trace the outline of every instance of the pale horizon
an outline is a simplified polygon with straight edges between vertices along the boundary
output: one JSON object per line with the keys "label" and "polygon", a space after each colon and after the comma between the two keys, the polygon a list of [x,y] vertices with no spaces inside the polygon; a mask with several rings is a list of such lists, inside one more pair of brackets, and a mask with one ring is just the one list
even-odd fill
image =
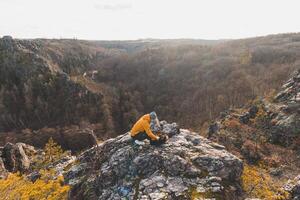
{"label": "pale horizon", "polygon": [[263,1],[255,0],[250,1],[230,0],[225,1],[215,0],[166,0],[162,1],[156,0],[149,1],[143,0],[54,0],[46,0],[42,1],[34,0],[0,0],[0,5],[1,9],[0,16],[0,36],[10,35],[15,38],[26,39],[44,38],[51,39],[70,39],[74,38],[82,40],[127,40],[150,39],[200,39],[209,40],[232,39],[238,39],[286,33],[295,33],[300,32],[300,13],[298,9],[300,6],[300,2],[296,0],[267,0]]}

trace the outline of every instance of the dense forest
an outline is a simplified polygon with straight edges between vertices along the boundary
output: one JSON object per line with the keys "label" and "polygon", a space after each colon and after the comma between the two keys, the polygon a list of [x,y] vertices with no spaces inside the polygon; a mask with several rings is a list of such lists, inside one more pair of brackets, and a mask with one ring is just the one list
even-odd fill
{"label": "dense forest", "polygon": [[290,74],[294,70],[300,67],[300,34],[281,34],[240,40],[218,41],[188,40],[102,41],[58,40],[18,40],[7,36],[0,39],[0,132],[19,131],[26,128],[35,130],[45,127],[60,127],[85,123],[97,125],[96,135],[108,137],[127,131],[135,120],[144,113],[154,110],[158,113],[160,119],[179,122],[183,127],[198,129],[204,122],[208,122],[218,116],[221,111],[242,105],[259,95],[263,95],[277,89]]}

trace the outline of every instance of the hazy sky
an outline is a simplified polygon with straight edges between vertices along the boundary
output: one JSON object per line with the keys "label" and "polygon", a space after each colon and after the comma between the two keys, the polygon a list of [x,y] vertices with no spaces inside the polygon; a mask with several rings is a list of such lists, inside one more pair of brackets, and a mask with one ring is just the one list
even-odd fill
{"label": "hazy sky", "polygon": [[69,38],[105,40],[151,38],[193,38],[212,39],[239,38],[287,32],[300,32],[300,0],[0,0],[0,36],[9,35],[20,38],[35,38],[39,37],[54,38]]}

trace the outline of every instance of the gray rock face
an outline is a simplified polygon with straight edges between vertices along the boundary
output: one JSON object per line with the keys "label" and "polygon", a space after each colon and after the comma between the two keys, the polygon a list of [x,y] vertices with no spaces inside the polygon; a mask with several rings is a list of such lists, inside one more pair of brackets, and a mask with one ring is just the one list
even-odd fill
{"label": "gray rock face", "polygon": [[[242,161],[225,150],[223,146],[214,143],[190,131],[182,129],[179,130],[175,123],[171,124],[162,121],[161,125],[163,129],[170,137],[167,143],[158,147],[149,145],[149,142],[142,146],[134,146],[128,133],[107,141],[82,153],[77,159],[76,163],[64,176],[67,183],[74,186],[70,194],[70,199],[128,199],[190,199],[191,191],[205,195],[209,193],[211,198],[224,195],[224,199],[240,199],[239,194],[240,188],[239,182],[243,167]],[[231,192],[231,196],[227,198],[224,194],[228,192],[228,188],[235,188],[235,192]]]}
{"label": "gray rock face", "polygon": [[275,101],[278,102],[283,102],[287,103],[298,102],[300,101],[300,96],[299,94],[300,90],[299,86],[300,82],[300,70],[296,70],[298,71],[295,71],[291,78],[282,86],[282,90],[275,96]]}
{"label": "gray rock face", "polygon": [[175,135],[179,133],[179,126],[175,123],[169,124],[165,121],[161,121],[160,124],[162,130],[161,130],[163,133],[168,135],[168,137],[173,137],[171,136]]}
{"label": "gray rock face", "polygon": [[290,193],[291,197],[292,200],[300,200],[300,175],[299,175],[292,180],[289,180],[285,185],[283,189],[288,192]]}
{"label": "gray rock face", "polygon": [[7,143],[3,148],[1,157],[2,157],[5,168],[10,172],[18,172],[16,171],[24,172],[29,169],[30,165],[30,161],[28,157],[25,152],[25,150],[27,145],[26,145],[22,143],[13,144],[11,143]]}
{"label": "gray rock face", "polygon": [[75,161],[76,157],[77,156],[71,156],[71,154],[69,155],[65,155],[64,157],[57,161],[52,163],[51,164],[47,166],[47,168],[54,169],[56,173],[56,176],[62,175],[65,171],[64,171],[66,167]]}
{"label": "gray rock face", "polygon": [[270,139],[273,143],[278,144],[285,146],[291,146],[295,138],[299,137],[300,121],[300,70],[294,72],[293,76],[282,86],[282,90],[275,96],[274,102],[270,103],[264,100],[265,110],[268,114],[267,118],[271,123],[269,124],[270,134]]}

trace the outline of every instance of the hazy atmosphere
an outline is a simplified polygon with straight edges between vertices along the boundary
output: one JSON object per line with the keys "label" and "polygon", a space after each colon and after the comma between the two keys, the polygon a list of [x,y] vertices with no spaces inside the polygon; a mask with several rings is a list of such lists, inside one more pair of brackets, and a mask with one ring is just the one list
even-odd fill
{"label": "hazy atmosphere", "polygon": [[18,38],[73,38],[95,40],[121,40],[147,38],[186,38],[219,39],[240,38],[279,33],[294,32],[300,31],[300,11],[299,13],[300,2],[296,0],[253,0],[249,1],[231,0],[224,1],[220,0],[149,0],[60,0],[0,0],[0,36],[9,35]]}
{"label": "hazy atmosphere", "polygon": [[300,200],[300,0],[0,0],[0,200]]}

